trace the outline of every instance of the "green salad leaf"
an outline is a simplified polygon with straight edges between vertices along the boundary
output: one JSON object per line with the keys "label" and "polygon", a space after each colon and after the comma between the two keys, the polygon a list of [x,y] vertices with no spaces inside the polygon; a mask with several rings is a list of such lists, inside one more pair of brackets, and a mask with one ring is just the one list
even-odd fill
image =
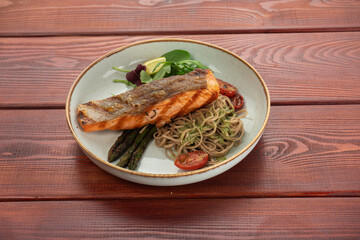
{"label": "green salad leaf", "polygon": [[158,72],[154,75],[153,80],[161,79],[162,78],[167,77],[168,73],[169,75],[171,71],[171,63],[167,62],[166,62]]}
{"label": "green salad leaf", "polygon": [[167,61],[176,62],[184,61],[185,60],[189,60],[190,58],[190,53],[184,50],[173,50],[171,51],[166,53],[161,56],[161,57],[165,57]]}
{"label": "green salad leaf", "polygon": [[154,80],[153,79],[148,73],[145,72],[147,71],[142,70],[140,73],[140,79],[142,83],[148,83]]}

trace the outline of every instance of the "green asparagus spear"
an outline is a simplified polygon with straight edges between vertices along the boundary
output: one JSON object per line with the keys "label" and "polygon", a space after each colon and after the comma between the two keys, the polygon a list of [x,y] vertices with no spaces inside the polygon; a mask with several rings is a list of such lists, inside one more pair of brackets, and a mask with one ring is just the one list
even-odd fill
{"label": "green asparagus spear", "polygon": [[128,167],[131,170],[135,170],[137,166],[137,164],[144,152],[151,139],[152,139],[154,134],[157,130],[156,126],[154,125],[153,125],[142,141],[136,149],[132,155],[129,162]]}
{"label": "green asparagus spear", "polygon": [[122,135],[118,137],[118,138],[114,144],[110,149],[108,153],[108,162],[112,162],[119,158],[134,141],[140,129],[135,129],[131,130],[125,130],[122,134]]}
{"label": "green asparagus spear", "polygon": [[130,131],[126,130],[125,131],[124,130],[120,136],[119,136],[115,142],[111,147],[108,152],[108,161],[110,162],[112,161],[111,157],[116,148],[122,143],[123,143],[123,142],[128,135],[129,135]]}
{"label": "green asparagus spear", "polygon": [[117,166],[124,167],[128,164],[128,160],[129,160],[132,154],[143,139],[147,132],[148,132],[150,128],[151,127],[147,126],[141,130],[139,134],[138,133],[133,143],[129,146],[125,152],[120,158],[119,163],[118,161]]}

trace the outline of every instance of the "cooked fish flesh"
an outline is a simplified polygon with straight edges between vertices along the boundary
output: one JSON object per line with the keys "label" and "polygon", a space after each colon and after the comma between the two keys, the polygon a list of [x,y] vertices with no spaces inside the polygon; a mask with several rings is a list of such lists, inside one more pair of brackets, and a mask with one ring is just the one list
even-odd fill
{"label": "cooked fish flesh", "polygon": [[173,76],[157,80],[140,86],[134,89],[106,99],[92,101],[78,105],[78,120],[84,131],[89,132],[107,129],[114,130],[118,130],[139,128],[147,124],[155,124],[160,127],[171,121],[172,118],[185,115],[212,102],[218,98],[219,94],[219,87],[216,79],[211,70],[196,69],[188,74]]}

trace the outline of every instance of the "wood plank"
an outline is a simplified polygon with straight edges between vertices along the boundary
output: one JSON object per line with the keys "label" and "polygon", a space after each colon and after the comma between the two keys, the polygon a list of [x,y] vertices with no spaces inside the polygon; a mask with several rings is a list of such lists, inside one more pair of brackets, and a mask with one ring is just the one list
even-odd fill
{"label": "wood plank", "polygon": [[274,32],[329,31],[360,30],[360,1],[316,1],[310,0],[278,1],[254,0],[240,1],[208,1],[152,1],[148,0],[132,1],[65,0],[61,1],[17,1],[5,0],[0,3],[0,35],[5,36],[82,34],[113,34],[196,33],[205,33]]}
{"label": "wood plank", "polygon": [[[186,35],[185,38],[205,41],[229,49],[251,63],[260,73],[269,87],[272,104],[327,103],[360,103],[360,43],[360,32],[356,33],[320,33],[298,34],[266,34],[230,35]],[[0,93],[0,107],[64,107],[65,100],[72,83],[84,68],[98,57],[115,48],[134,42],[142,40],[156,38],[155,36],[140,36],[134,37],[123,36],[119,37],[61,37],[17,38],[0,38]]]}
{"label": "wood plank", "polygon": [[81,152],[66,125],[64,110],[0,110],[0,200],[35,199],[75,199],[151,198],[173,198],[253,197],[316,196],[360,196],[360,105],[330,106],[272,106],[270,119],[262,138],[252,153],[240,163],[228,171],[214,178],[196,184],[174,187],[152,187],[131,183],[117,178],[103,171],[95,165]]}
{"label": "wood plank", "polygon": [[105,238],[118,239],[142,238],[147,239],[245,239],[253,238],[262,239],[291,239],[295,238],[306,239],[356,239],[360,237],[360,198],[286,198],[284,199],[171,199],[166,200],[152,199],[148,200],[84,201],[66,201],[4,202],[0,204],[0,210],[2,214],[2,221],[0,221],[0,234],[3,239],[61,239],[65,238],[88,239],[101,239]]}

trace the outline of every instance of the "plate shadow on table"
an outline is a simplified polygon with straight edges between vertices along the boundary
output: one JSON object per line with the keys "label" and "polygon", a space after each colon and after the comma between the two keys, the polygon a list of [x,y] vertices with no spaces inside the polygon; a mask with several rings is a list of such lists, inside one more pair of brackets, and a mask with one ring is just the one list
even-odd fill
{"label": "plate shadow on table", "polygon": [[163,187],[143,185],[126,181],[116,177],[102,170],[93,163],[83,154],[76,163],[76,172],[79,184],[89,198],[102,199],[127,199],[150,198],[172,199],[181,198],[215,198],[220,197],[224,198],[239,197],[247,197],[256,193],[257,190],[264,180],[263,174],[265,165],[263,155],[265,154],[263,148],[262,140],[260,139],[259,143],[249,155],[234,167],[223,173],[213,178],[200,182],[186,185]]}

